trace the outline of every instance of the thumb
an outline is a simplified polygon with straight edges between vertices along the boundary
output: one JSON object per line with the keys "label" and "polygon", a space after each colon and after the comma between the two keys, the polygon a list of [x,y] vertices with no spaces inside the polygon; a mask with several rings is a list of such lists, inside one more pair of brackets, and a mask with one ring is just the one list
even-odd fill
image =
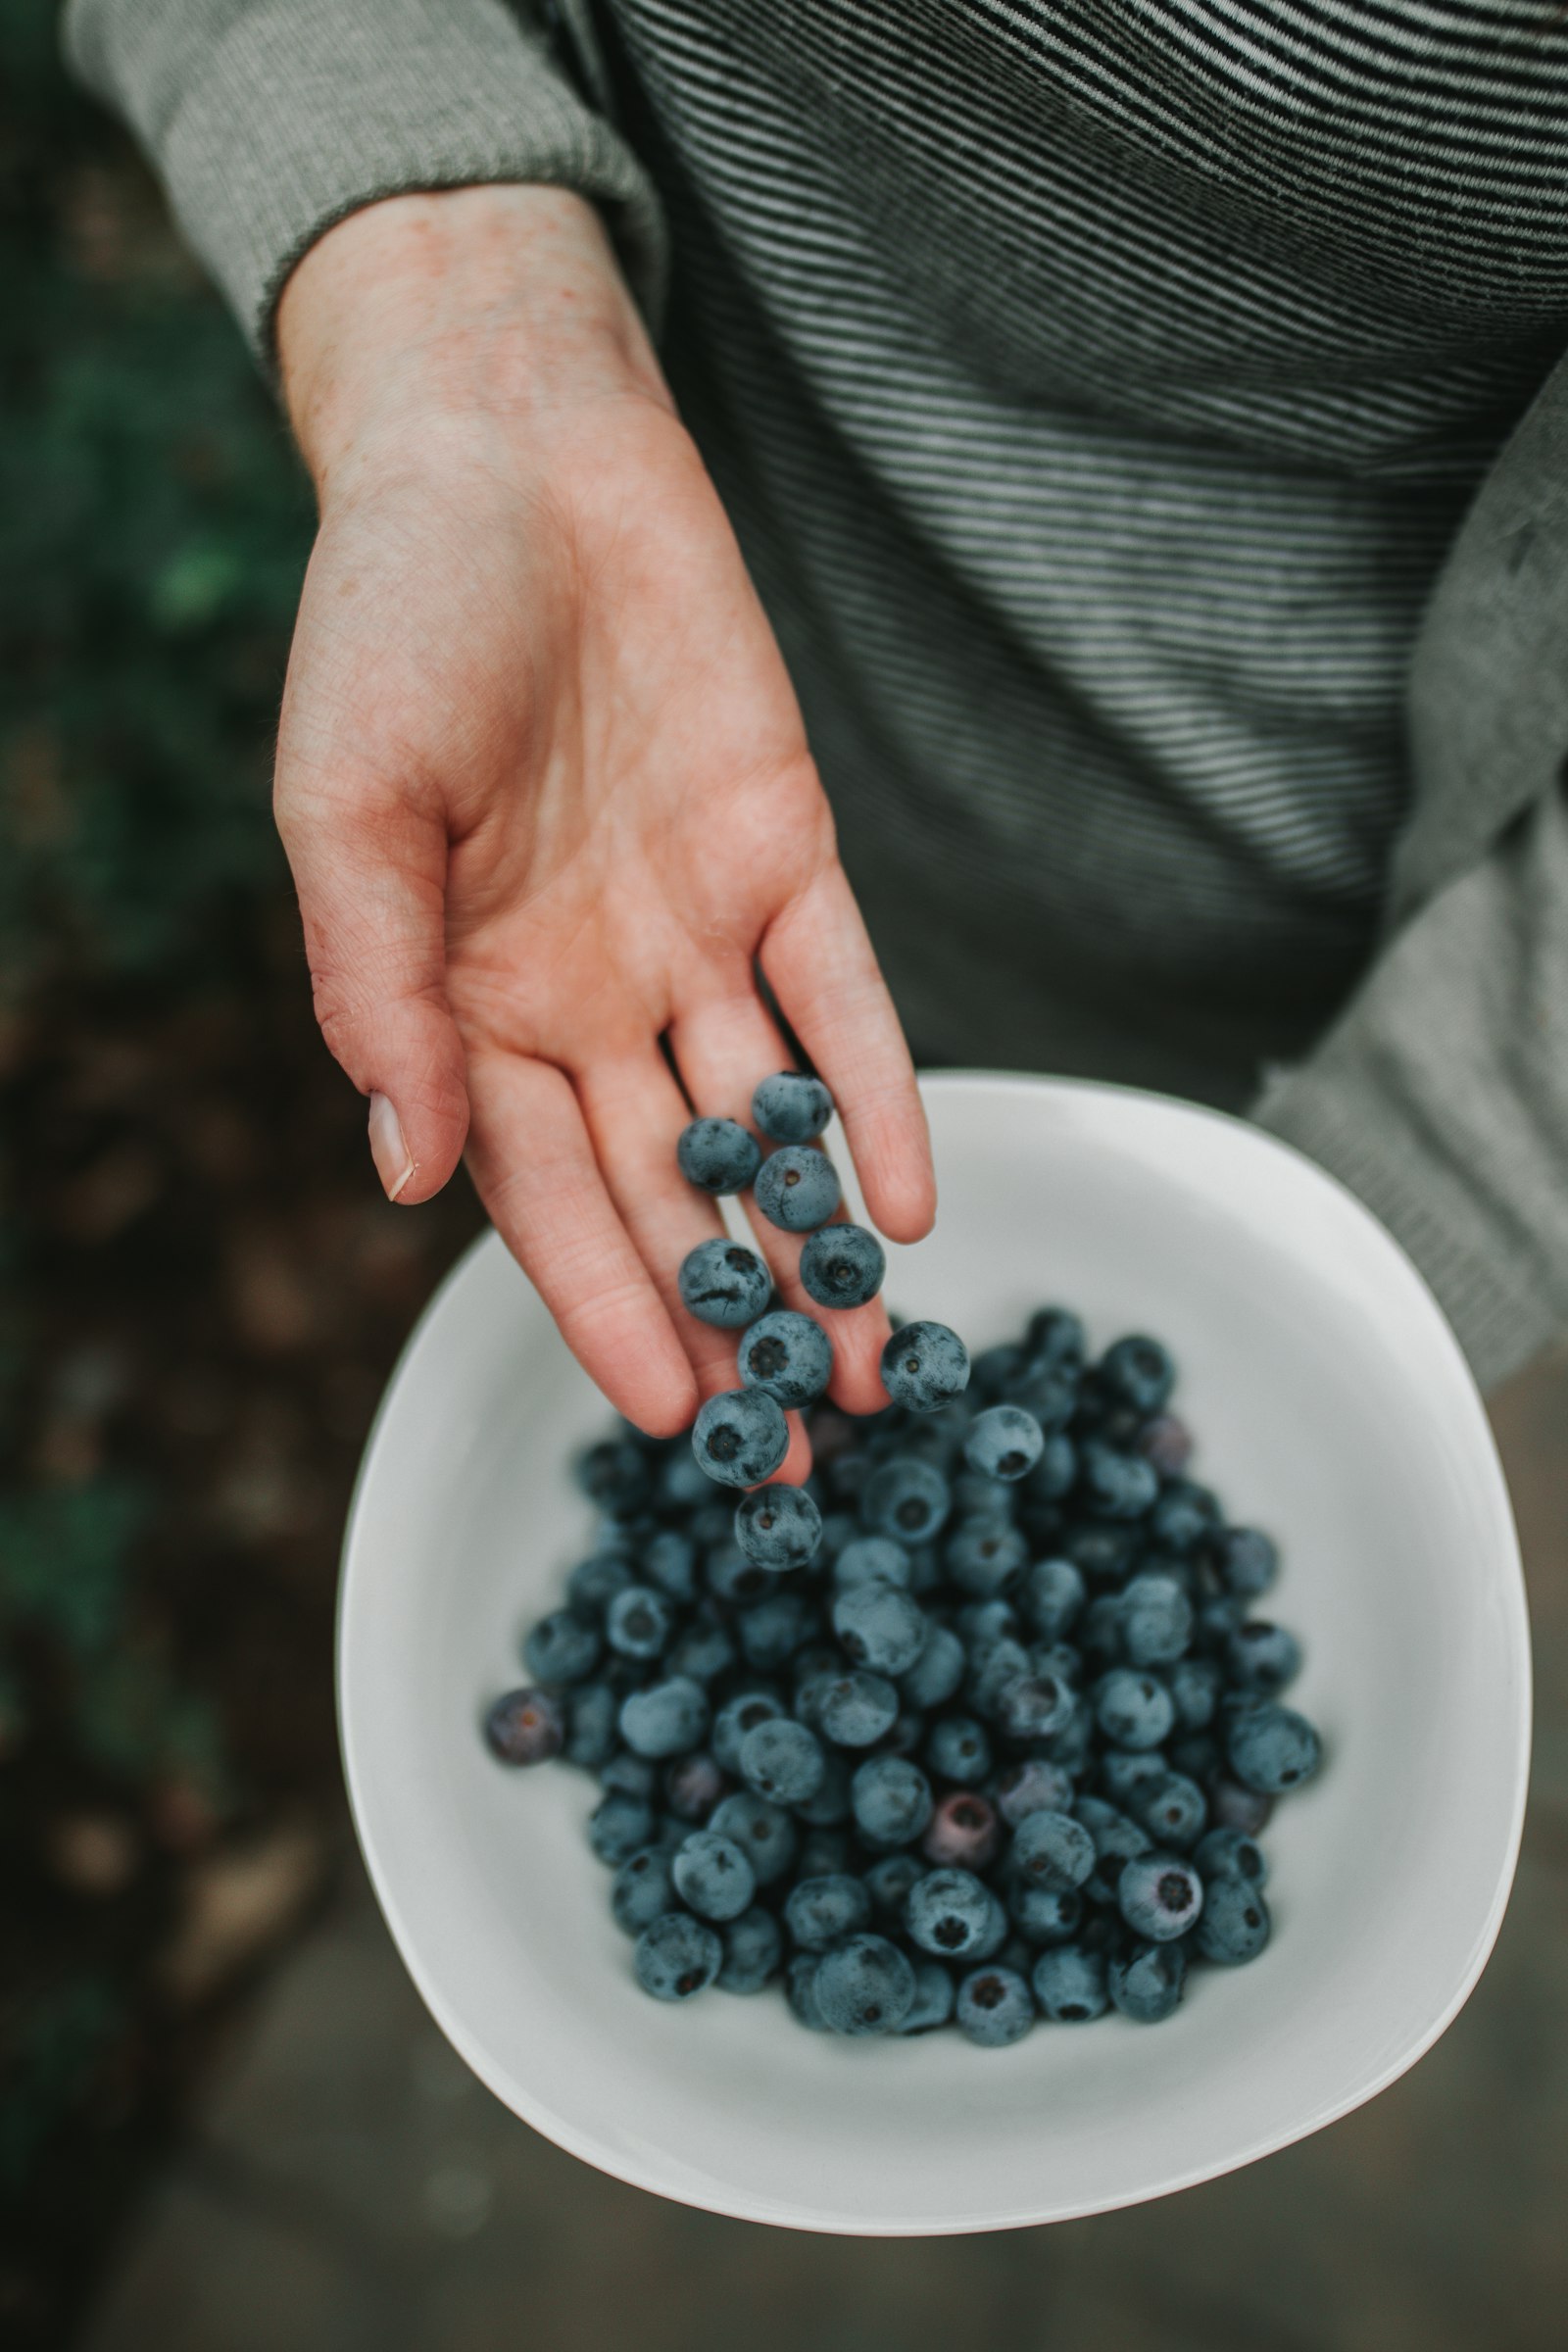
{"label": "thumb", "polygon": [[275,800],[277,823],[298,891],[317,1017],[329,1051],[369,1102],[368,1136],[375,1168],[389,1199],[411,1205],[427,1200],[447,1182],[462,1156],[468,1121],[466,1058],[446,996],[444,912],[448,844],[443,819],[381,788],[321,787],[302,782],[280,765]]}

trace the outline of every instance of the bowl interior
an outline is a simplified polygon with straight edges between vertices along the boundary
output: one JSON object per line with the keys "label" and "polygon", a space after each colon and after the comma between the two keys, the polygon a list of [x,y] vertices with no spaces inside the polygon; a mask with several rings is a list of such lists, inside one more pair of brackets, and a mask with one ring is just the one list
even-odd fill
{"label": "bowl interior", "polygon": [[958,1074],[925,1081],[943,1204],[934,1236],[890,1255],[888,1297],[901,1311],[948,1320],[977,1348],[1013,1333],[1034,1305],[1057,1298],[1086,1314],[1096,1346],[1133,1328],[1165,1338],[1182,1365],[1177,1403],[1200,1437],[1195,1472],[1217,1488],[1231,1514],[1278,1536],[1285,1569],[1270,1606],[1305,1642],[1299,1703],[1325,1731],[1326,1771],[1269,1826],[1274,1941],[1249,1969],[1200,1972],[1176,2017],[1154,2030],[1107,2017],[1089,2030],[1040,2027],[1009,2052],[980,2053],[950,2033],[906,2043],[840,2043],[795,2026],[776,1993],[668,2008],[640,1993],[583,1832],[593,1785],[565,1768],[509,1775],[486,1756],[477,1727],[486,1702],[518,1679],[518,1641],[585,1548],[591,1517],[564,1469],[571,1448],[604,1429],[608,1411],[494,1235],[466,1257],[426,1313],[397,1372],[370,1442],[347,1537],[339,1630],[340,1707],[350,1795],[372,1879],[403,1956],[438,2022],[485,2082],[532,2126],[626,2180],[724,2213],[831,2231],[934,2232],[1031,2224],[1129,2203],[1222,2172],[1321,2127],[1386,2084],[1438,2036],[1478,1977],[1501,1918],[1517,1846],[1528,1759],[1528,1642],[1516,1544],[1500,1472],[1478,1396],[1432,1298],[1384,1230],[1315,1166],[1236,1121],[1157,1098],[1098,1086]]}

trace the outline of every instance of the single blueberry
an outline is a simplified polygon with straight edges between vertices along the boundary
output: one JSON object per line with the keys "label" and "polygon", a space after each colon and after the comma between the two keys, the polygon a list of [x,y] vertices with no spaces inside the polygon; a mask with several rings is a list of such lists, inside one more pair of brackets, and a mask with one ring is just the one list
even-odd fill
{"label": "single blueberry", "polygon": [[759,1209],[776,1228],[793,1233],[808,1233],[826,1224],[840,1206],[841,1189],[834,1166],[822,1152],[810,1146],[789,1146],[774,1152],[763,1161],[756,1181],[755,1196]]}
{"label": "single blueberry", "polygon": [[815,1704],[822,1735],[837,1747],[869,1747],[887,1732],[898,1715],[898,1693],[889,1680],[869,1670],[854,1669],[830,1679]]}
{"label": "single blueberry", "polygon": [[970,1717],[958,1715],[943,1718],[932,1727],[926,1745],[926,1761],[932,1773],[940,1780],[956,1783],[961,1787],[976,1787],[985,1780],[992,1767],[992,1752],[989,1739],[982,1725]]}
{"label": "single blueberry", "polygon": [[961,1339],[946,1325],[927,1320],[906,1324],[892,1335],[881,1352],[881,1377],[888,1396],[900,1406],[918,1413],[931,1413],[963,1393],[969,1381],[969,1356]]}
{"label": "single blueberry", "polygon": [[660,1509],[673,1513],[683,1513],[701,1501],[705,1492],[701,1474],[685,1446],[677,1446],[665,1454],[659,1469],[655,1491],[655,1499]]}
{"label": "single blueberry", "polygon": [[616,1788],[651,1804],[659,1785],[658,1770],[653,1762],[624,1749],[609,1757],[598,1773],[600,1787],[606,1790]]}
{"label": "single blueberry", "polygon": [[891,1851],[881,1855],[864,1871],[864,1881],[875,1912],[902,1923],[909,1889],[925,1874],[925,1864],[915,1855],[907,1851]]}
{"label": "single blueberry", "polygon": [[646,1505],[651,1486],[651,1464],[643,1446],[629,1440],[610,1439],[587,1448],[574,1465],[578,1484],[591,1500],[614,1518],[633,1516]]}
{"label": "single blueberry", "polygon": [[810,1593],[792,1587],[766,1594],[758,1604],[746,1608],[738,1620],[737,1629],[745,1657],[749,1665],[767,1672],[782,1666],[806,1643],[810,1642],[820,1627],[819,1611]]}
{"label": "single blueberry", "polygon": [[634,1570],[629,1560],[618,1551],[607,1551],[594,1554],[578,1563],[569,1574],[566,1587],[568,1601],[572,1609],[586,1616],[602,1613],[616,1593],[634,1581]]}
{"label": "single blueberry", "polygon": [[760,1160],[760,1148],[747,1130],[730,1118],[696,1118],[685,1127],[677,1141],[676,1155],[680,1171],[691,1184],[711,1196],[738,1194],[754,1182]]}
{"label": "single blueberry", "polygon": [[678,1287],[683,1305],[699,1320],[718,1328],[737,1329],[754,1323],[767,1306],[772,1288],[771,1276],[761,1258],[752,1250],[719,1236],[698,1245],[686,1255],[679,1268]]}
{"label": "single blueberry", "polygon": [[613,1866],[621,1864],[634,1853],[653,1841],[656,1825],[652,1805],[624,1791],[612,1788],[590,1815],[588,1833],[590,1846],[601,1860]]}
{"label": "single blueberry", "polygon": [[814,1953],[799,1952],[787,1962],[785,1970],[785,1988],[788,2004],[796,2019],[809,2030],[821,2033],[830,2031],[815,2001],[814,1985],[818,1960]]}
{"label": "single blueberry", "polygon": [[720,1931],[724,1956],[715,1982],[721,1989],[747,1994],[761,1990],[779,1969],[782,1952],[782,1935],[777,1921],[769,1911],[756,1905]]}
{"label": "single blueberry", "polygon": [[844,1545],[833,1562],[833,1582],[841,1591],[874,1582],[907,1589],[911,1574],[910,1554],[905,1546],[885,1537],[858,1535]]}
{"label": "single blueberry", "polygon": [[767,1571],[778,1572],[804,1567],[814,1555],[820,1538],[821,1517],[817,1505],[804,1487],[769,1483],[747,1494],[737,1507],[734,1525],[735,1541],[752,1561]]}
{"label": "single blueberry", "polygon": [[858,1933],[832,1947],[818,1962],[813,1988],[818,2009],[829,2029],[844,2035],[879,2034],[899,2031],[912,2006],[915,1993],[914,1970],[907,1956],[887,1938],[874,1934]]}
{"label": "single blueberry", "polygon": [[910,1939],[922,1952],[946,1961],[988,1958],[1001,1947],[1007,1935],[1006,1913],[996,1894],[974,1874],[960,1867],[940,1867],[925,1874],[909,1890],[905,1909],[905,1928]]}
{"label": "single blueberry", "polygon": [[892,1678],[906,1673],[916,1663],[927,1637],[928,1624],[924,1611],[910,1594],[894,1584],[868,1583],[852,1586],[838,1593],[832,1607],[832,1623],[843,1648],[853,1664]]}
{"label": "single blueberry", "polygon": [[612,1911],[618,1928],[633,1937],[664,1914],[678,1907],[669,1869],[669,1855],[655,1846],[645,1846],[620,1863],[612,1886]]}
{"label": "single blueberry", "polygon": [[1149,1533],[1154,1542],[1172,1553],[1185,1554],[1218,1527],[1222,1516],[1215,1496],[1206,1489],[1183,1477],[1166,1483],[1149,1518]]}
{"label": "single blueberry", "polygon": [[1031,1672],[1005,1680],[989,1712],[1004,1738],[1022,1743],[1048,1739],[1064,1728],[1078,1704],[1068,1685],[1054,1676]]}
{"label": "single blueberry", "polygon": [[736,1645],[727,1628],[715,1620],[700,1617],[689,1624],[670,1648],[664,1662],[672,1674],[702,1686],[709,1685],[730,1670],[738,1660]]}
{"label": "single blueberry", "polygon": [[1076,1944],[1069,1943],[1042,1951],[1031,1973],[1032,1988],[1040,2011],[1054,2022],[1088,2022],[1103,2014],[1109,2003],[1104,1956]]}
{"label": "single blueberry", "polygon": [[1082,1320],[1069,1309],[1051,1304],[1036,1311],[1025,1330],[1025,1348],[1029,1356],[1073,1374],[1082,1370],[1087,1355],[1087,1338]]}
{"label": "single blueberry", "polygon": [[974,1790],[960,1789],[948,1792],[936,1803],[921,1842],[921,1849],[934,1864],[977,1871],[985,1869],[996,1857],[1002,1842],[1002,1824],[989,1800]]}
{"label": "single blueberry", "polygon": [[1289,1631],[1266,1621],[1249,1619],[1239,1626],[1225,1643],[1224,1656],[1232,1681],[1244,1690],[1272,1696],[1287,1688],[1301,1668],[1300,1644]]}
{"label": "single blueberry", "polygon": [[772,1885],[788,1873],[796,1858],[799,1835],[788,1813],[749,1790],[740,1789],[723,1798],[710,1816],[708,1827],[734,1840],[749,1857],[758,1886]]}
{"label": "single blueberry", "polygon": [[861,1497],[861,1517],[870,1531],[909,1546],[925,1543],[937,1536],[948,1517],[952,1496],[948,1481],[936,1466],[906,1455],[880,1463],[867,1482]]}
{"label": "single blueberry", "polygon": [[1097,1369],[1102,1391],[1143,1417],[1156,1413],[1164,1406],[1174,1385],[1176,1367],[1166,1349],[1156,1341],[1142,1335],[1129,1335],[1107,1348]]}
{"label": "single blueberry", "polygon": [[1141,1572],[1130,1579],[1119,1595],[1122,1643],[1127,1661],[1134,1667],[1172,1664],[1185,1653],[1194,1632],[1194,1610],[1187,1593],[1176,1577],[1156,1572]]}
{"label": "single blueberry", "polygon": [[1158,2023],[1171,2014],[1180,2003],[1186,1975],[1186,1957],[1181,1943],[1167,1941],[1137,1944],[1128,1952],[1109,1958],[1106,1974],[1107,1990],[1116,2009],[1137,2023]]}
{"label": "single blueberry", "polygon": [[756,1876],[748,1853],[737,1840],[720,1831],[710,1828],[697,1831],[686,1837],[675,1852],[670,1874],[680,1898],[698,1915],[714,1922],[733,1920],[752,1905],[756,1889]]}
{"label": "single blueberry", "polygon": [[738,1364],[742,1385],[760,1390],[785,1408],[803,1408],[825,1393],[833,1370],[833,1345],[826,1331],[815,1319],[795,1310],[779,1309],[764,1314],[748,1328],[739,1344]]}
{"label": "single blueberry", "polygon": [[1016,2042],[1029,2031],[1035,2020],[1035,2006],[1026,1978],[1016,1970],[995,1963],[967,1973],[958,1985],[955,2011],[956,2022],[968,2040],[979,2047],[1004,2047]]}
{"label": "single blueberry", "polygon": [[[697,1549],[689,1535],[673,1529],[662,1529],[647,1542],[640,1556],[643,1574],[671,1599],[682,1602],[691,1602],[697,1593]],[[694,1476],[699,1479],[705,1495],[710,1490],[694,1462],[687,1457]]]}
{"label": "single blueberry", "polygon": [[1221,1685],[1220,1669],[1215,1661],[1203,1657],[1184,1656],[1170,1667],[1167,1679],[1178,1725],[1190,1731],[1202,1731],[1214,1720]]}
{"label": "single blueberry", "polygon": [[1245,1788],[1269,1796],[1285,1793],[1311,1779],[1321,1762],[1321,1742],[1315,1728],[1297,1711],[1270,1702],[1254,1706],[1231,1724],[1226,1740],[1226,1755],[1232,1771]]}
{"label": "single blueberry", "polygon": [[635,1971],[643,1989],[657,1998],[674,2002],[688,1999],[713,1983],[722,1962],[722,1944],[713,1930],[686,1912],[670,1911],[655,1921],[638,1936],[634,1955]]}
{"label": "single blueberry", "polygon": [[812,1828],[831,1828],[849,1821],[851,1814],[850,1783],[851,1775],[848,1760],[837,1751],[828,1751],[822,1782],[812,1796],[797,1805],[793,1810],[800,1821]]}
{"label": "single blueberry", "polygon": [[884,1754],[861,1763],[851,1782],[851,1805],[856,1824],[863,1840],[873,1848],[905,1846],[920,1837],[932,1816],[933,1798],[928,1780],[915,1764],[898,1755]]}
{"label": "single blueberry", "polygon": [[694,1457],[710,1478],[722,1485],[739,1488],[758,1486],[774,1477],[789,1448],[789,1428],[782,1408],[761,1391],[741,1389],[713,1396],[700,1409],[691,1433]]}
{"label": "single blueberry", "polygon": [[1204,1958],[1222,1965],[1242,1965],[1259,1955],[1269,1939],[1271,1923],[1267,1905],[1257,1886],[1240,1876],[1227,1874],[1208,1881],[1203,1909],[1195,1936],[1196,1949]]}
{"label": "single blueberry", "polygon": [[775,1142],[794,1145],[809,1143],[827,1124],[833,1113],[833,1100],[827,1088],[816,1078],[795,1071],[767,1076],[757,1085],[752,1100],[753,1118],[762,1133]]}
{"label": "single blueberry", "polygon": [[699,1684],[685,1676],[677,1675],[629,1694],[622,1703],[618,1720],[623,1741],[638,1755],[654,1758],[669,1757],[699,1745],[707,1730],[709,1718],[708,1701]]}
{"label": "single blueberry", "polygon": [[706,1750],[696,1749],[676,1759],[667,1767],[664,1777],[664,1800],[671,1814],[683,1823],[700,1825],[706,1823],[729,1787],[728,1780],[712,1755]]}
{"label": "single blueberry", "polygon": [[1117,1882],[1117,1902],[1124,1919],[1136,1935],[1151,1942],[1168,1941],[1184,1934],[1198,1923],[1204,1903],[1203,1884],[1196,1868],[1182,1857],[1158,1850],[1127,1860]]}
{"label": "single blueberry", "polygon": [[611,1683],[597,1680],[572,1686],[565,1698],[567,1731],[564,1753],[569,1762],[593,1769],[605,1764],[612,1755],[618,1743],[618,1714],[621,1701],[620,1693]]}
{"label": "single blueberry", "polygon": [[601,1636],[591,1623],[568,1608],[548,1613],[529,1633],[523,1644],[523,1659],[537,1683],[559,1687],[581,1681],[591,1673],[601,1654]]}
{"label": "single blueberry", "polygon": [[1059,1501],[1074,1486],[1078,1473],[1078,1449],[1071,1438],[1063,1431],[1045,1432],[1041,1454],[1023,1482],[1023,1492],[1032,1504],[1049,1505]]}
{"label": "single blueberry", "polygon": [[1177,1772],[1167,1772],[1152,1785],[1133,1794],[1128,1801],[1128,1811],[1160,1846],[1185,1850],[1193,1845],[1206,1825],[1207,1805],[1202,1790],[1194,1781]]}
{"label": "single blueberry", "polygon": [[725,1772],[733,1776],[739,1776],[741,1746],[747,1734],[762,1722],[779,1719],[787,1713],[782,1701],[773,1690],[751,1689],[739,1692],[726,1701],[714,1717],[710,1742],[714,1757]]}
{"label": "single blueberry", "polygon": [[1024,1879],[1013,1879],[1006,1887],[1006,1900],[1009,1916],[1022,1937],[1033,1946],[1066,1942],[1078,1933],[1083,1918],[1083,1898],[1076,1889],[1053,1889]]}
{"label": "single blueberry", "polygon": [[1046,1642],[1057,1642],[1069,1633],[1084,1606],[1085,1585],[1081,1570],[1070,1561],[1059,1558],[1047,1558],[1035,1561],[1023,1577],[1019,1591],[1019,1605],[1026,1621]]}
{"label": "single blueberry", "polygon": [[964,1444],[964,1457],[970,1469],[982,1475],[1010,1482],[1021,1479],[1039,1459],[1044,1441],[1039,1421],[1021,1407],[1005,1403],[987,1407],[974,1419]]}
{"label": "single blueberry", "polygon": [[823,1952],[840,1938],[864,1927],[871,1918],[871,1897],[860,1878],[842,1872],[798,1879],[786,1897],[783,1908],[784,1925],[793,1942],[802,1949]]}
{"label": "single blueberry", "polygon": [[1236,1829],[1221,1828],[1207,1831],[1194,1851],[1194,1862],[1206,1883],[1220,1876],[1237,1876],[1259,1889],[1266,1885],[1268,1874],[1267,1858],[1253,1838]]}
{"label": "single blueberry", "polygon": [[1022,1532],[996,1519],[972,1517],[961,1522],[949,1536],[944,1555],[952,1582],[959,1591],[979,1598],[995,1597],[1015,1587],[1029,1560],[1029,1546]]}
{"label": "single blueberry", "polygon": [[1100,1757],[1100,1785],[1105,1796],[1117,1807],[1130,1808],[1133,1800],[1155,1788],[1166,1778],[1169,1768],[1162,1752],[1155,1750],[1131,1750],[1111,1747],[1104,1750]]}
{"label": "single blueberry", "polygon": [[935,1623],[929,1627],[923,1648],[914,1663],[900,1680],[900,1690],[908,1707],[919,1710],[942,1704],[959,1689],[967,1663],[962,1642],[952,1629]]}
{"label": "single blueberry", "polygon": [[1102,1678],[1094,1691],[1094,1715],[1106,1739],[1124,1747],[1138,1749],[1152,1748],[1167,1739],[1175,1721],[1174,1705],[1167,1688],[1151,1675],[1129,1668],[1115,1668]]}
{"label": "single blueberry", "polygon": [[743,1736],[740,1750],[740,1777],[757,1793],[783,1807],[807,1802],[820,1787],[827,1764],[821,1744],[807,1726],[788,1717],[760,1722]]}
{"label": "single blueberry", "polygon": [[1021,1881],[1055,1892],[1069,1892],[1083,1886],[1094,1869],[1098,1847],[1089,1828],[1065,1812],[1043,1810],[1030,1813],[1014,1829],[1008,1859],[1009,1870]]}
{"label": "single blueberry", "polygon": [[485,1718],[485,1736],[492,1752],[509,1765],[528,1765],[548,1760],[560,1753],[566,1740],[566,1721],[561,1702],[544,1690],[525,1687],[505,1693],[494,1702]]}
{"label": "single blueberry", "polygon": [[1274,1796],[1241,1784],[1220,1774],[1211,1782],[1208,1792],[1211,1819],[1217,1827],[1236,1829],[1252,1838],[1265,1826],[1273,1810]]}
{"label": "single blueberry", "polygon": [[1193,1435],[1179,1416],[1163,1411],[1145,1421],[1136,1438],[1137,1449],[1162,1477],[1179,1477],[1186,1469],[1194,1448]]}
{"label": "single blueberry", "polygon": [[1159,1492],[1159,1476],[1143,1456],[1125,1452],[1096,1440],[1087,1440],[1079,1449],[1079,1484],[1086,1503],[1097,1515],[1119,1520],[1139,1519],[1151,1510]]}
{"label": "single blueberry", "polygon": [[653,1587],[631,1584],[615,1594],[606,1614],[606,1635],[610,1647],[619,1655],[641,1661],[657,1659],[666,1647],[674,1629],[674,1612],[668,1597]]}
{"label": "single blueberry", "polygon": [[1002,1819],[1012,1829],[1032,1813],[1043,1811],[1066,1811],[1073,1798],[1072,1779],[1060,1766],[1038,1757],[1029,1757],[1007,1766],[1001,1775],[992,1795]]}
{"label": "single blueberry", "polygon": [[885,1253],[874,1236],[859,1225],[848,1222],[825,1225],[810,1234],[803,1250],[799,1266],[800,1281],[809,1297],[822,1307],[848,1309],[863,1304],[879,1293],[885,1274]]}
{"label": "single blueberry", "polygon": [[955,1997],[953,1979],[948,1969],[936,1960],[922,1959],[914,1963],[914,1999],[899,2031],[906,2036],[930,2032],[948,2023],[953,2016]]}
{"label": "single blueberry", "polygon": [[1269,1537],[1253,1528],[1227,1528],[1217,1539],[1216,1551],[1219,1573],[1228,1592],[1241,1599],[1257,1598],[1272,1586],[1277,1577],[1279,1564],[1277,1547]]}

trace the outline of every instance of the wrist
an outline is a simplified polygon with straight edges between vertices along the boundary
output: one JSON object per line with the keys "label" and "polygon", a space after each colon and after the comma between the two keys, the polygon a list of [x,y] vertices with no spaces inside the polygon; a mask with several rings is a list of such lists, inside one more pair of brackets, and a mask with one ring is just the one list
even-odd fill
{"label": "wrist", "polygon": [[277,338],[285,400],[294,432],[321,500],[416,451],[423,463],[446,437],[480,444],[527,419],[536,430],[548,416],[568,418],[599,399],[634,396],[671,405],[651,346],[594,207],[570,190],[508,184],[387,198],[353,214],[325,233],[297,265],[279,301]]}

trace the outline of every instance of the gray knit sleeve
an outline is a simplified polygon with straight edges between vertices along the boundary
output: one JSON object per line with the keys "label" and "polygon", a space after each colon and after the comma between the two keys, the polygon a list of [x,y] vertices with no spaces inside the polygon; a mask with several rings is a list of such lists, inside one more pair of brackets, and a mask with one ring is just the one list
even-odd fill
{"label": "gray knit sleeve", "polygon": [[1380,1215],[1424,1274],[1449,1317],[1483,1387],[1494,1386],[1568,1327],[1568,805],[1555,791],[1515,823],[1489,858],[1444,889],[1395,937],[1325,1040],[1304,1063],[1272,1079],[1253,1112],[1260,1122],[1328,1167]]}
{"label": "gray knit sleeve", "polygon": [[127,119],[163,178],[184,235],[218,280],[266,364],[275,304],[292,265],[334,220],[385,194],[488,181],[542,182],[573,188],[601,205],[643,308],[657,311],[663,265],[663,233],[657,198],[629,148],[558,69],[538,26],[501,0],[69,0],[65,40],[77,74]]}

